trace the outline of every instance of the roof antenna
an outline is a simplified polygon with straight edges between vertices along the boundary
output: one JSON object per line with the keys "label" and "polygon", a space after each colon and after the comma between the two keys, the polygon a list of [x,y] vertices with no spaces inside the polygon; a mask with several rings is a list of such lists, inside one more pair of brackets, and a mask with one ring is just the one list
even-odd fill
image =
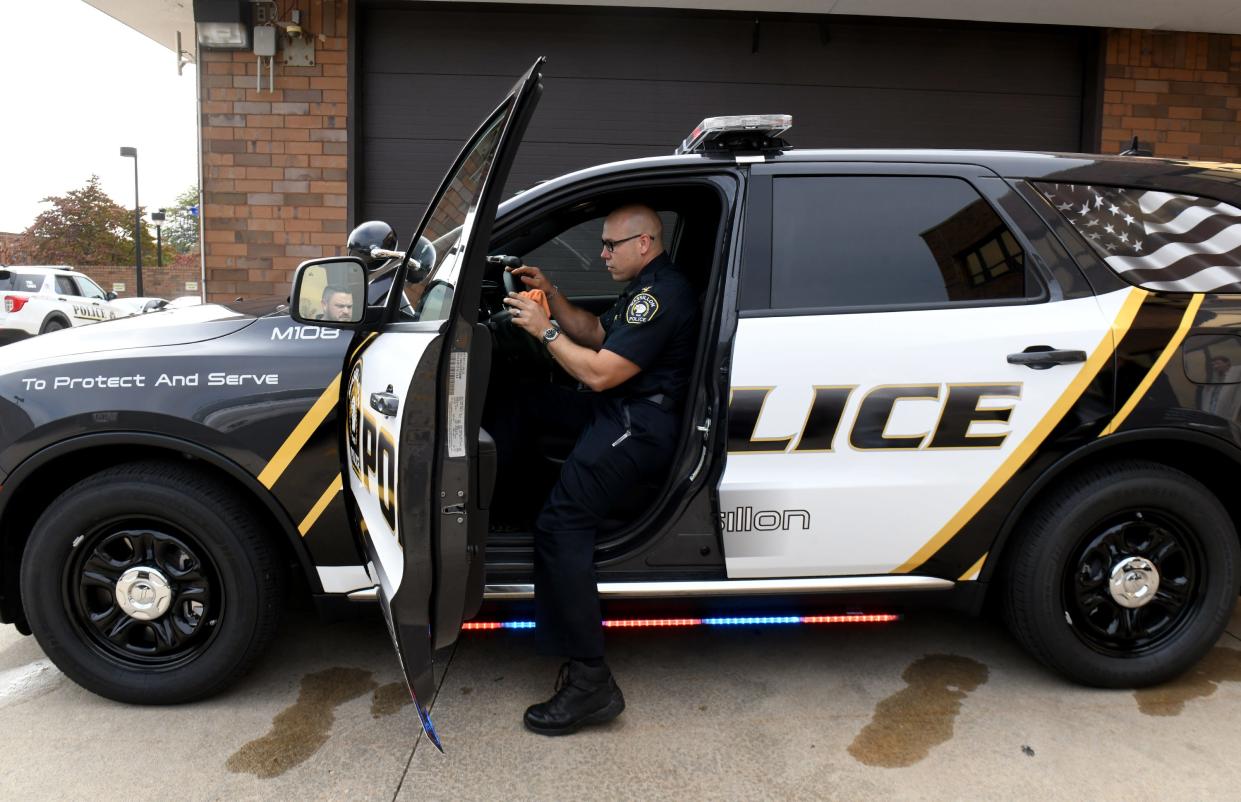
{"label": "roof antenna", "polygon": [[1153,150],[1142,148],[1136,133],[1132,138],[1129,148],[1120,152],[1119,155],[1124,156],[1141,156],[1148,157],[1153,156]]}

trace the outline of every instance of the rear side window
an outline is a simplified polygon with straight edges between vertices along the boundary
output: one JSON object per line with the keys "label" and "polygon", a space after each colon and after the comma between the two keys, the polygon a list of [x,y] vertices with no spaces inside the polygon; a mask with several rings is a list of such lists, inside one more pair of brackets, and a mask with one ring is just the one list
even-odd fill
{"label": "rear side window", "polygon": [[55,279],[56,293],[62,295],[69,295],[76,296],[81,295],[77,287],[70,277],[57,275]]}
{"label": "rear side window", "polygon": [[38,292],[41,288],[45,277],[39,274],[35,274],[7,271],[7,277],[0,277],[0,291]]}
{"label": "rear side window", "polygon": [[777,308],[929,306],[1023,299],[1037,294],[1040,288],[1028,286],[1025,253],[999,216],[967,181],[946,177],[848,176],[815,177],[776,177],[773,188],[771,307]]}
{"label": "rear side window", "polygon": [[1241,209],[1219,201],[1188,195],[1149,190],[1079,184],[1033,184],[1079,232],[1109,267],[1129,282],[1152,291],[1183,292],[1241,292]]}

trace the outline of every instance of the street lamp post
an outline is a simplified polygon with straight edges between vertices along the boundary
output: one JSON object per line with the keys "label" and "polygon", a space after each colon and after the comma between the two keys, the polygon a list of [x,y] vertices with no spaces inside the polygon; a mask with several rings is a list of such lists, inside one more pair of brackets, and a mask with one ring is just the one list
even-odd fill
{"label": "street lamp post", "polygon": [[141,252],[141,225],[140,208],[138,196],[138,156],[136,147],[123,147],[119,149],[121,157],[132,157],[134,161],[135,195],[135,240],[136,262],[136,292],[137,296],[143,296],[142,261]]}
{"label": "street lamp post", "polygon": [[151,218],[156,227],[157,237],[157,268],[162,268],[162,246],[161,231],[162,225],[166,218],[165,210],[161,208],[151,214]]}

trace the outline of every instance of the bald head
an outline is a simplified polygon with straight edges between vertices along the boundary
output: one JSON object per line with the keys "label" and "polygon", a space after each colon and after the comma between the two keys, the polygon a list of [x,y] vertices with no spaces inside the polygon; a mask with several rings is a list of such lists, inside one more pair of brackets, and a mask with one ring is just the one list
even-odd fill
{"label": "bald head", "polygon": [[639,204],[630,204],[616,209],[609,214],[604,223],[602,237],[605,242],[614,243],[614,249],[604,248],[600,254],[615,281],[628,281],[640,273],[643,268],[663,252],[662,227],[660,219],[654,210],[647,206]]}
{"label": "bald head", "polygon": [[619,227],[622,236],[629,236],[637,234],[648,234],[654,242],[658,244],[662,251],[662,224],[656,212],[648,206],[637,204],[631,204],[617,208],[608,216],[607,221]]}

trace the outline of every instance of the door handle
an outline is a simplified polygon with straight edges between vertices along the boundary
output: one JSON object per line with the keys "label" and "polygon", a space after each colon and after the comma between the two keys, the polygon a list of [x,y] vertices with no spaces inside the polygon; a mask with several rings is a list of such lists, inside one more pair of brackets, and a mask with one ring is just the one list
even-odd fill
{"label": "door handle", "polygon": [[1007,363],[1017,365],[1024,365],[1036,370],[1044,370],[1061,364],[1080,363],[1086,361],[1087,356],[1085,351],[1056,349],[1049,346],[1031,346],[1021,352],[1007,355]]}
{"label": "door handle", "polygon": [[397,414],[399,407],[399,398],[394,394],[390,392],[375,392],[370,395],[370,404],[373,409],[388,417],[393,417]]}

